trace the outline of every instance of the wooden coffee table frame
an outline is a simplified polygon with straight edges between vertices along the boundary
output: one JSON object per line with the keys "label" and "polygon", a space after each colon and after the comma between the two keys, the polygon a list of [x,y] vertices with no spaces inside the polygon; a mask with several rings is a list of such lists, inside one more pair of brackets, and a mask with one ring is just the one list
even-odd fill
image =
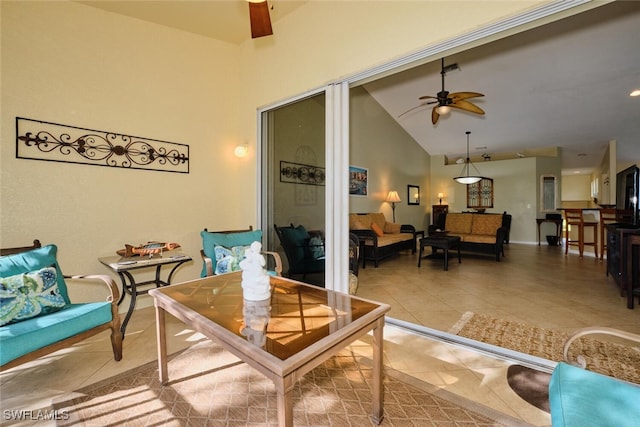
{"label": "wooden coffee table frame", "polygon": [[[376,424],[381,424],[383,417],[383,337],[384,317],[391,307],[385,304],[375,303],[378,307],[335,332],[315,342],[284,360],[281,359],[254,345],[199,313],[185,306],[163,293],[164,288],[150,290],[149,294],[154,297],[156,310],[157,345],[160,381],[165,385],[169,380],[167,365],[167,345],[165,323],[165,312],[169,313],[190,327],[206,336],[273,381],[277,394],[278,425],[285,427],[293,426],[293,389],[296,382],[314,368],[335,355],[362,336],[372,331],[373,362],[372,389],[372,421]],[[183,283],[175,286],[188,285],[193,286],[208,280],[215,280],[216,276]],[[278,280],[286,280],[299,285],[301,283],[279,277]],[[328,293],[329,301],[333,291],[321,290]],[[309,285],[301,285],[317,290],[317,288]]]}
{"label": "wooden coffee table frame", "polygon": [[461,263],[460,245],[461,241],[460,237],[454,236],[448,236],[443,234],[439,235],[431,236],[420,239],[420,246],[418,258],[418,267],[421,267],[421,261],[423,257],[424,248],[427,246],[431,246],[433,251],[432,255],[436,255],[436,249],[442,249],[444,253],[444,270],[448,272],[449,261],[448,263],[449,250],[457,249],[458,262]]}

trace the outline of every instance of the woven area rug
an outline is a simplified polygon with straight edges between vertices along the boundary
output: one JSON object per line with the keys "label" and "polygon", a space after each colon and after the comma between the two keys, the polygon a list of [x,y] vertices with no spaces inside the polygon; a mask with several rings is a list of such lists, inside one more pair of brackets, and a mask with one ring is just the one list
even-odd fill
{"label": "woven area rug", "polygon": [[[563,345],[568,336],[565,332],[542,328],[524,323],[500,319],[467,311],[449,332],[460,336],[554,361],[563,361]],[[587,364],[587,369],[627,381],[640,383],[640,348],[620,344],[587,337],[582,337],[571,345],[569,354],[573,361],[578,353],[585,357]]]}
{"label": "woven area rug", "polygon": [[[69,420],[58,421],[58,425],[107,426],[135,425],[140,426],[277,426],[276,393],[272,382],[215,344],[202,342],[173,357],[169,362],[170,383],[164,386],[158,382],[157,362],[151,363],[77,391],[76,395],[68,400],[56,403],[52,409],[69,414]],[[370,361],[345,350],[310,372],[297,382],[294,391],[294,426],[370,426],[371,396],[369,385],[372,371]],[[518,421],[475,403],[453,395],[410,377],[402,379],[402,374],[385,368],[383,426],[482,426],[521,425]]]}

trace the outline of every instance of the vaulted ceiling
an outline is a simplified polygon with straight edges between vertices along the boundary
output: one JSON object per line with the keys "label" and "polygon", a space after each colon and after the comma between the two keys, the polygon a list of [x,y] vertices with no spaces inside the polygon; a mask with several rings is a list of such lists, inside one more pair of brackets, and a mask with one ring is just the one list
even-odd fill
{"label": "vaulted ceiling", "polygon": [[[450,92],[465,91],[481,92],[486,96],[472,100],[487,113],[481,116],[456,110],[440,119],[436,126],[431,124],[431,105],[416,109],[398,118],[402,113],[419,104],[418,96],[434,95],[441,90],[440,60],[364,84],[365,88],[428,153],[455,159],[465,155],[467,130],[471,131],[470,142],[472,156],[487,155],[493,160],[518,155],[531,155],[559,146],[565,170],[589,171],[599,165],[610,140],[616,140],[618,162],[640,162],[640,97],[630,97],[629,93],[640,86],[640,1],[619,1],[513,36],[447,57],[445,64],[457,63],[460,69],[446,74],[445,86]],[[250,39],[248,7],[244,0],[216,1],[100,1],[79,1],[94,7],[236,44]],[[276,1],[271,16],[277,38],[277,21],[307,1]]]}
{"label": "vaulted ceiling", "polygon": [[484,93],[484,97],[469,99],[487,113],[483,116],[454,109],[435,124],[431,123],[431,104],[402,115],[411,108],[420,105],[419,96],[436,94],[441,88],[440,61],[429,63],[364,85],[367,90],[429,154],[442,154],[453,160],[466,155],[466,130],[470,130],[471,157],[485,155],[494,160],[540,153],[560,146],[564,169],[588,171],[599,165],[611,140],[616,140],[619,160],[640,161],[640,97],[629,97],[631,91],[640,87],[640,2],[617,2],[445,58],[445,65],[457,63],[460,69],[446,73],[445,86],[449,92],[470,91]]}

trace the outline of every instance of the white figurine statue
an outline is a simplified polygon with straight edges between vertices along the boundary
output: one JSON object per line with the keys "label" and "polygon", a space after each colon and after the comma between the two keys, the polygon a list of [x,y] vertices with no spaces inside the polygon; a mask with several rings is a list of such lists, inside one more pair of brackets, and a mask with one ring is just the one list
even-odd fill
{"label": "white figurine statue", "polygon": [[243,271],[242,276],[242,286],[244,299],[252,301],[260,301],[270,298],[270,280],[265,269],[266,262],[262,254],[260,253],[262,246],[260,242],[253,242],[250,247],[245,252],[245,258],[239,264]]}

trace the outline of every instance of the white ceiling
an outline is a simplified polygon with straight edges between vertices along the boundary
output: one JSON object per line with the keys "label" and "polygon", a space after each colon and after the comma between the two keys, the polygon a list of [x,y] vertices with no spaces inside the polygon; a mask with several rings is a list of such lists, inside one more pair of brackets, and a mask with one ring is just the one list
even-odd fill
{"label": "white ceiling", "polygon": [[[565,171],[589,171],[600,164],[610,140],[617,140],[618,162],[640,161],[640,97],[629,97],[631,91],[640,87],[640,1],[618,1],[548,25],[446,58],[445,64],[457,63],[461,69],[447,73],[445,87],[449,92],[476,91],[486,96],[471,100],[486,111],[486,115],[482,116],[455,110],[449,116],[442,116],[436,126],[431,124],[429,107],[418,109],[396,120],[431,155],[443,154],[453,160],[466,154],[466,130],[471,131],[470,144],[472,157],[487,154],[494,160],[522,153],[528,156],[550,147],[560,147]],[[247,3],[243,0],[193,1],[152,1],[80,1],[94,7],[237,44],[250,38]],[[418,96],[435,94],[441,89],[440,60],[363,85],[393,118],[419,104]],[[307,1],[275,1],[271,16],[277,38],[277,21]]]}

